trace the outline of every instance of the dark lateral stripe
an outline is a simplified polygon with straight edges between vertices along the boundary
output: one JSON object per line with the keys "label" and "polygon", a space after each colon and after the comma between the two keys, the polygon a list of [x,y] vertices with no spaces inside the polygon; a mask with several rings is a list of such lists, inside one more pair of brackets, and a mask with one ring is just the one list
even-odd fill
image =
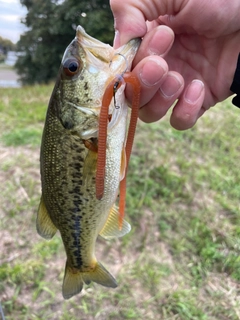
{"label": "dark lateral stripe", "polygon": [[83,264],[80,247],[80,235],[81,219],[79,215],[79,210],[77,203],[75,209],[74,207],[75,214],[72,215],[73,229],[72,234],[71,232],[72,238],[72,250],[74,266],[72,266],[78,269],[83,265],[81,264]]}

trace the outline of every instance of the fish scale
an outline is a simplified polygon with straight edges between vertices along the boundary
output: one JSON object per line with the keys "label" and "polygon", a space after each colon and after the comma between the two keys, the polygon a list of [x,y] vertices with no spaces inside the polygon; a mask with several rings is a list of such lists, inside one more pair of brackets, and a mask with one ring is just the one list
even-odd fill
{"label": "fish scale", "polygon": [[115,288],[117,284],[115,279],[97,260],[95,256],[95,247],[98,234],[107,239],[117,236],[122,236],[130,231],[130,225],[124,220],[122,230],[118,230],[118,213],[114,204],[118,194],[119,183],[124,175],[125,165],[124,149],[125,145],[128,107],[124,95],[124,86],[115,94],[119,108],[115,108],[113,100],[110,106],[110,113],[108,129],[106,153],[106,170],[104,194],[100,201],[96,196],[96,175],[98,155],[98,137],[99,115],[104,92],[108,84],[117,74],[121,74],[126,68],[130,66],[140,43],[139,39],[134,39],[118,50],[122,54],[118,56],[113,48],[87,35],[82,27],[78,27],[76,37],[66,49],[60,68],[59,75],[49,103],[42,139],[40,160],[42,187],[42,194],[37,217],[37,231],[43,238],[50,239],[59,229],[67,257],[62,291],[64,299],[68,299],[81,291],[84,283],[88,284],[93,281],[107,287]]}
{"label": "fish scale", "polygon": [[[96,163],[97,155],[87,149],[84,145],[81,138],[75,135],[71,135],[65,131],[60,122],[54,116],[50,110],[47,117],[48,127],[45,136],[47,140],[45,144],[53,146],[53,150],[44,149],[43,154],[47,154],[46,159],[52,164],[60,164],[51,166],[51,169],[41,175],[47,176],[47,180],[43,185],[43,191],[42,195],[53,223],[59,230],[63,229],[61,234],[70,264],[74,268],[81,270],[81,268],[86,269],[86,265],[90,264],[88,260],[92,261],[92,256],[85,252],[83,245],[84,241],[80,242],[80,238],[85,239],[90,236],[88,229],[89,221],[91,221],[91,227],[93,230],[96,228],[97,216],[93,209],[95,206],[93,202],[97,203],[97,199],[95,199],[95,179],[96,168],[94,165],[90,166],[86,163],[86,158]],[[81,188],[83,184],[83,168],[84,162],[88,169],[88,183]],[[54,202],[59,199],[63,199],[64,202],[61,203],[61,210],[56,210],[60,207]],[[42,170],[46,170],[49,166],[46,161],[41,164]],[[76,220],[79,220],[79,229],[76,231]],[[88,189],[87,196],[83,197],[84,189]],[[57,137],[62,136],[62,143],[59,143]],[[80,225],[81,221],[84,226],[84,230],[81,230]],[[88,205],[89,199],[95,200]],[[52,199],[52,193],[56,196]],[[67,211],[71,215],[65,215]],[[73,243],[77,241],[77,246]],[[84,254],[84,260],[81,258]],[[80,205],[84,202],[84,206]],[[65,163],[69,164],[66,167]],[[62,197],[63,193],[66,196]],[[78,203],[76,206],[76,199]],[[64,141],[66,138],[66,144]]]}

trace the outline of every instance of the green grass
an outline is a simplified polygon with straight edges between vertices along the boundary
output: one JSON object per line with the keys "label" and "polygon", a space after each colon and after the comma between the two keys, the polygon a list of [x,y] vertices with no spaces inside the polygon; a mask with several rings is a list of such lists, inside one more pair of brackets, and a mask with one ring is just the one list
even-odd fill
{"label": "green grass", "polygon": [[240,172],[239,168],[240,150],[240,115],[239,110],[226,101],[207,112],[193,129],[183,132],[177,131],[170,127],[168,118],[150,125],[139,122],[134,148],[129,167],[126,216],[132,227],[132,232],[121,239],[106,241],[99,239],[96,252],[98,258],[117,279],[119,286],[115,289],[104,288],[94,283],[85,287],[81,294],[67,301],[62,298],[61,289],[66,257],[59,233],[50,241],[45,241],[38,236],[35,229],[36,214],[40,196],[39,155],[40,139],[48,101],[50,97],[52,86],[36,86],[17,89],[0,89],[0,124],[2,129],[0,136],[0,182],[1,186],[0,199],[0,300],[7,320],[19,319],[88,320],[154,319],[175,320],[236,320],[240,318],[240,297],[239,292],[240,270]]}
{"label": "green grass", "polygon": [[40,127],[39,129],[33,128],[23,128],[19,129],[14,129],[2,135],[2,140],[4,145],[7,146],[13,146],[28,145],[32,145],[39,146],[39,143],[41,139],[42,130]]}
{"label": "green grass", "polygon": [[51,93],[53,85],[51,86],[38,86],[26,87],[23,89],[0,89],[1,96],[0,101],[0,111],[1,117],[0,122],[2,134],[0,138],[4,146],[33,145],[37,146],[40,142],[41,134],[47,106]]}

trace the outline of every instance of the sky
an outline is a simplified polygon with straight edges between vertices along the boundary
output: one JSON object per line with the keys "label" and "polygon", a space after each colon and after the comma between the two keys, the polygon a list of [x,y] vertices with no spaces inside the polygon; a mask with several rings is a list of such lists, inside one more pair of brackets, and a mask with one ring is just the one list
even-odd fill
{"label": "sky", "polygon": [[15,43],[20,39],[20,34],[24,32],[24,25],[20,23],[21,18],[25,17],[25,16],[27,12],[26,7],[24,7],[20,4],[20,0],[0,0],[0,36],[8,39]]}

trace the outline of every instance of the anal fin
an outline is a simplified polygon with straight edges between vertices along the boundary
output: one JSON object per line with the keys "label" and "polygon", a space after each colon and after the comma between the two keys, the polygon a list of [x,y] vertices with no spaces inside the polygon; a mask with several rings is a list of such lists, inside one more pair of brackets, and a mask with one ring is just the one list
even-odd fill
{"label": "anal fin", "polygon": [[36,225],[37,231],[39,235],[46,239],[50,239],[54,236],[57,231],[57,229],[53,223],[48,213],[44,202],[42,196],[41,198],[38,210],[37,217]]}
{"label": "anal fin", "polygon": [[117,207],[114,205],[111,210],[109,214],[108,218],[102,230],[100,231],[99,235],[105,239],[110,239],[123,236],[131,231],[131,225],[125,220],[123,220],[123,222],[121,230],[119,228],[119,213]]}

